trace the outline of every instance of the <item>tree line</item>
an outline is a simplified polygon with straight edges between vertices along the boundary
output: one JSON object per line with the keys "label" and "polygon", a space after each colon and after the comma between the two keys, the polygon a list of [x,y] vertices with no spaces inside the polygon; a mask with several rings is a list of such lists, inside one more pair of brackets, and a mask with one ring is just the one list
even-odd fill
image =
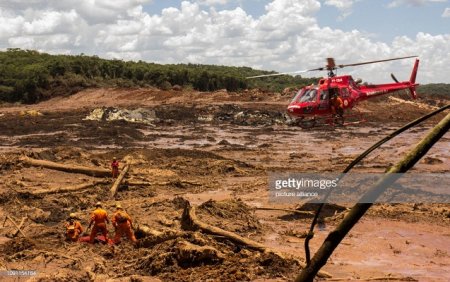
{"label": "tree line", "polygon": [[258,88],[264,91],[280,91],[287,87],[301,87],[317,81],[317,79],[287,76],[272,77],[263,79],[247,79],[245,77],[271,73],[267,71],[255,70],[248,67],[233,67],[212,65],[190,64],[170,64],[164,65],[139,61],[130,61],[101,59],[97,56],[75,55],[52,55],[32,50],[24,50],[17,48],[10,48],[0,53],[0,101],[12,102],[35,103],[56,96],[64,96],[72,94],[89,87],[147,87],[152,86],[167,90],[176,85],[201,91],[212,91],[223,89],[230,91]]}

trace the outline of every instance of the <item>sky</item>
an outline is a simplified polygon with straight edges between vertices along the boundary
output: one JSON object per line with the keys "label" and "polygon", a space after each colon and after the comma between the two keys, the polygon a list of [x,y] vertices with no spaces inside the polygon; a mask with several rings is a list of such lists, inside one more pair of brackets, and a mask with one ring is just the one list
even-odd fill
{"label": "sky", "polygon": [[[420,62],[417,83],[450,83],[450,0],[244,0],[195,0],[188,1],[166,0],[0,0],[0,50],[11,48],[31,49],[52,54],[96,55],[102,58],[109,58],[160,63],[190,63],[253,67],[257,69],[281,72],[298,71],[325,66],[325,58],[334,57],[337,64],[347,64],[405,56],[418,55]],[[348,74],[372,83],[391,83],[390,73],[394,73],[399,80],[408,80],[415,59],[406,59],[392,62],[344,68],[337,74]],[[322,72],[314,72],[301,75],[319,77],[327,74]]]}

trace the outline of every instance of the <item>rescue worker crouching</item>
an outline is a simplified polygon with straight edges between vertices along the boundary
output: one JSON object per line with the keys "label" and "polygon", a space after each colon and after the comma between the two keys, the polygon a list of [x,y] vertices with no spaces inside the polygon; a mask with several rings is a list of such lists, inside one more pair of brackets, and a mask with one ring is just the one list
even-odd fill
{"label": "rescue worker crouching", "polygon": [[126,235],[128,239],[134,243],[138,242],[137,241],[134,234],[133,229],[132,219],[131,218],[126,211],[124,211],[122,207],[118,202],[116,205],[116,211],[113,216],[112,219],[112,224],[115,229],[115,233],[114,242],[115,244],[119,243],[122,236]]}
{"label": "rescue worker crouching", "polygon": [[71,213],[68,218],[66,224],[65,222],[66,234],[66,241],[77,242],[81,233],[83,233],[83,229],[80,223],[77,219],[78,219],[75,214],[76,213]]}
{"label": "rescue worker crouching", "polygon": [[89,241],[90,243],[94,243],[95,238],[98,233],[102,233],[103,234],[105,238],[105,242],[108,242],[108,234],[107,225],[105,224],[109,224],[109,221],[107,212],[103,209],[102,210],[102,206],[101,202],[97,202],[95,205],[96,208],[91,215],[90,221],[88,229],[93,225],[90,235]]}

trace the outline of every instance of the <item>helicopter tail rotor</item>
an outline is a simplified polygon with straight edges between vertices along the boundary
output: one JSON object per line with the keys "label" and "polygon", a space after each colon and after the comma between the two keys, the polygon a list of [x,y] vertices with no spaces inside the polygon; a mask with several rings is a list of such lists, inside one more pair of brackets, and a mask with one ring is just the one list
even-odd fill
{"label": "helicopter tail rotor", "polygon": [[410,77],[410,83],[415,84],[418,68],[419,64],[419,60],[417,58],[416,60]]}
{"label": "helicopter tail rotor", "polygon": [[[405,88],[405,91],[411,95],[413,99],[416,99],[417,97],[416,86],[419,84],[416,84],[417,71],[418,69],[419,61],[420,60],[416,59],[412,72],[410,77],[409,84],[410,85],[407,90]],[[393,73],[391,73],[391,77],[396,83],[400,83]],[[405,82],[403,83],[407,83],[409,82]]]}
{"label": "helicopter tail rotor", "polygon": [[416,86],[419,85],[415,83],[419,64],[419,60],[417,58],[416,60],[410,77],[410,81],[409,81],[411,85],[409,88],[410,93],[413,99],[416,99],[417,97]]}
{"label": "helicopter tail rotor", "polygon": [[397,83],[399,83],[398,79],[397,79],[393,73],[391,73],[391,78]]}

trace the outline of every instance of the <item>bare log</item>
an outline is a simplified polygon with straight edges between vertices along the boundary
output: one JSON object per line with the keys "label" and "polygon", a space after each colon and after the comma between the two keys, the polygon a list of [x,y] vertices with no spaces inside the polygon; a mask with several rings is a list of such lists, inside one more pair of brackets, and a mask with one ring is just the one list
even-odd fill
{"label": "bare log", "polygon": [[73,192],[93,187],[94,186],[104,184],[108,184],[111,182],[109,181],[96,181],[92,182],[71,187],[47,189],[42,189],[36,190],[29,192],[33,195],[40,195],[55,194],[60,193]]}
{"label": "bare log", "polygon": [[147,226],[143,225],[138,225],[134,230],[136,236],[144,237],[138,241],[138,246],[148,248],[166,241],[178,238],[182,238],[187,236],[186,232],[169,229],[170,230],[159,231],[152,229]]}
{"label": "bare log", "polygon": [[17,229],[16,231],[13,235],[13,237],[16,237],[17,236],[20,231],[21,233],[21,228],[22,228],[26,220],[27,218],[28,220],[28,216],[24,216],[26,217],[23,217],[19,225],[18,227],[17,225]]}
{"label": "bare log", "polygon": [[114,198],[120,185],[122,182],[130,167],[129,163],[128,165],[127,163],[125,166],[118,177],[117,178],[110,190],[110,195],[113,199]]}
{"label": "bare log", "polygon": [[[282,259],[286,259],[284,255],[261,244],[252,240],[243,237],[235,233],[228,231],[222,229],[205,223],[198,219],[195,213],[195,206],[191,206],[189,202],[187,202],[183,212],[182,219],[182,224],[183,228],[190,229],[199,229],[204,232],[210,234],[218,236],[224,237],[233,242],[247,247],[254,250],[267,253],[271,253],[277,256]],[[330,274],[323,271],[318,273],[319,277],[326,278],[332,277]],[[296,259],[300,266],[305,267],[305,264]]]}
{"label": "bare log", "polygon": [[111,171],[107,169],[98,168],[94,168],[81,166],[61,164],[50,161],[42,160],[38,160],[27,157],[24,157],[20,159],[24,163],[28,165],[47,168],[50,169],[62,171],[70,173],[78,173],[96,177],[106,177],[111,175]]}
{"label": "bare log", "polygon": [[352,228],[373,204],[376,199],[401,176],[401,173],[405,173],[417,163],[428,151],[450,128],[450,114],[446,114],[448,115],[437,125],[399,162],[388,170],[384,177],[377,181],[359,201],[356,205],[354,205],[338,226],[333,231],[329,233],[327,237],[312,259],[310,264],[305,268],[301,272],[296,278],[296,282],[313,281],[316,274],[326,263],[329,258],[337,247]]}

